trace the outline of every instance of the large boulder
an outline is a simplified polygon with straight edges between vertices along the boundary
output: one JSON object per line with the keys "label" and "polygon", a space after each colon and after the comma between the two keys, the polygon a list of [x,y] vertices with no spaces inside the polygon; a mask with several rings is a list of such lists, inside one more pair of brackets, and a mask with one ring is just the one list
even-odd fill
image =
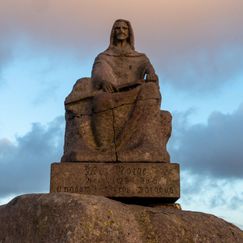
{"label": "large boulder", "polygon": [[223,220],[212,215],[196,212],[184,211],[172,206],[165,206],[149,207],[134,205],[129,205],[99,196],[92,196],[69,193],[53,193],[49,194],[39,194],[23,195],[15,198],[7,204],[0,207],[0,243],[16,243],[20,242],[27,243],[37,243],[41,242],[50,243],[105,242],[129,242],[133,243],[140,242],[171,242],[211,242],[215,243],[220,242],[243,242],[243,232],[235,226]]}

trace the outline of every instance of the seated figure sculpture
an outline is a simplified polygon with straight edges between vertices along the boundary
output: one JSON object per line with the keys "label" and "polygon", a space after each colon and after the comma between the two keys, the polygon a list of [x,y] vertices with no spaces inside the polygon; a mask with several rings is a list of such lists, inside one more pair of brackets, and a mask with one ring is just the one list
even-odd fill
{"label": "seated figure sculpture", "polygon": [[91,78],[83,78],[78,80],[74,86],[72,91],[65,100],[66,118],[66,126],[64,150],[64,154],[62,158],[62,162],[170,162],[170,157],[166,149],[166,145],[171,133],[171,116],[169,112],[160,110],[161,100],[158,78],[151,63],[145,54],[135,51],[134,44],[134,36],[130,21],[120,19],[115,21],[111,31],[109,48],[98,55],[94,61]]}

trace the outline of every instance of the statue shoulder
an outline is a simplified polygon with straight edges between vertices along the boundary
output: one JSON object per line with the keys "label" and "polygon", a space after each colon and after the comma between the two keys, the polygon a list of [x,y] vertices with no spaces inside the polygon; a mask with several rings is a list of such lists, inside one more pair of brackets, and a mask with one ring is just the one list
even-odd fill
{"label": "statue shoulder", "polygon": [[99,53],[95,58],[95,61],[103,58],[104,56],[103,52]]}
{"label": "statue shoulder", "polygon": [[144,64],[150,64],[150,61],[146,54],[144,53],[137,52],[137,55]]}
{"label": "statue shoulder", "polygon": [[129,55],[136,57],[138,57],[145,62],[149,62],[149,59],[145,53],[140,52],[133,50],[133,52]]}
{"label": "statue shoulder", "polygon": [[98,66],[102,63],[103,63],[105,59],[106,59],[104,54],[102,53],[104,52],[101,53],[96,56],[94,61],[92,70],[94,70],[94,68]]}
{"label": "statue shoulder", "polygon": [[94,61],[94,63],[98,63],[98,62],[106,60],[108,55],[107,56],[106,51],[99,53],[96,57]]}

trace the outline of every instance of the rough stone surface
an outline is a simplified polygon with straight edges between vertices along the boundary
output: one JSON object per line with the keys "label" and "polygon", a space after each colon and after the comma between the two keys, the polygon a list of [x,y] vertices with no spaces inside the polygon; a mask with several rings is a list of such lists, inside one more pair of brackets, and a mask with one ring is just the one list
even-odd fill
{"label": "rough stone surface", "polygon": [[179,165],[172,163],[53,163],[51,169],[51,181],[50,192],[71,192],[85,194],[100,195],[127,201],[145,204],[152,201],[159,203],[168,202],[175,202],[180,196],[180,188]]}
{"label": "rough stone surface", "polygon": [[235,226],[223,220],[212,215],[196,212],[184,211],[168,206],[163,206],[155,208],[124,204],[99,196],[90,196],[77,194],[61,193],[54,193],[50,194],[46,194],[26,195],[15,198],[8,204],[0,207],[0,243],[19,243],[23,242],[34,243],[58,243],[62,242],[69,243],[105,242],[138,243],[186,243],[190,242],[215,243],[230,243],[243,242],[243,232]]}
{"label": "rough stone surface", "polygon": [[111,31],[110,44],[107,50],[99,54],[94,61],[91,78],[83,78],[77,81],[68,97],[65,99],[66,119],[66,126],[64,150],[64,154],[62,158],[62,162],[113,162],[117,161],[126,162],[132,162],[136,161],[145,162],[153,161],[170,162],[170,157],[166,149],[166,145],[171,133],[171,121],[172,117],[170,113],[166,111],[160,111],[161,99],[158,78],[152,65],[146,55],[135,51],[134,46],[134,35],[130,22],[125,20],[119,20],[115,22]]}

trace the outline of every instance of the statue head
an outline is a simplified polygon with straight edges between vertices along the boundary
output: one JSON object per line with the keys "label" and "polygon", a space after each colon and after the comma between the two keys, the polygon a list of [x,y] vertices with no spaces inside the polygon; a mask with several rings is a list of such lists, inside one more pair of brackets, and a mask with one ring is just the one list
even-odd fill
{"label": "statue head", "polygon": [[129,21],[128,20],[120,19],[119,19],[115,21],[112,28],[110,38],[110,44],[109,48],[110,48],[117,45],[115,44],[119,41],[123,41],[126,40],[130,46],[133,51],[134,49],[134,37],[133,30]]}

